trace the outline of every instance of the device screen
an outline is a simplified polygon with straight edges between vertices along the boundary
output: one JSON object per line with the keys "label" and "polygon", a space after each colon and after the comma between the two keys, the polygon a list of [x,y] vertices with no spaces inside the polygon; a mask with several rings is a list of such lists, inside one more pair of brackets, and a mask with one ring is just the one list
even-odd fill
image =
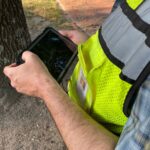
{"label": "device screen", "polygon": [[48,32],[39,42],[29,49],[34,53],[37,54],[47,67],[49,71],[56,80],[60,74],[63,70],[71,57],[73,54],[73,53],[59,37],[58,35],[52,32]]}

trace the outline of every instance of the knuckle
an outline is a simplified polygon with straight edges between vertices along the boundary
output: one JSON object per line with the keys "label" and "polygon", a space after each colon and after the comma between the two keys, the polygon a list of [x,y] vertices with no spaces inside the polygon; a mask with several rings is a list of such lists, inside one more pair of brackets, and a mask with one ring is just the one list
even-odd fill
{"label": "knuckle", "polygon": [[11,82],[12,87],[16,87],[18,83],[18,79],[17,78],[13,78],[12,77]]}
{"label": "knuckle", "polygon": [[9,67],[5,67],[3,71],[3,72],[8,78],[12,79],[14,75],[14,74],[10,68]]}
{"label": "knuckle", "polygon": [[13,74],[9,72],[8,71],[7,76],[11,81],[13,78]]}
{"label": "knuckle", "polygon": [[16,91],[20,93],[21,93],[21,92],[20,88],[16,88]]}
{"label": "knuckle", "polygon": [[8,75],[9,71],[7,65],[3,70],[4,74]]}
{"label": "knuckle", "polygon": [[11,81],[11,85],[14,89],[16,87],[14,83],[14,82]]}
{"label": "knuckle", "polygon": [[18,80],[17,78],[13,78],[12,80],[15,84],[16,82],[17,84]]}

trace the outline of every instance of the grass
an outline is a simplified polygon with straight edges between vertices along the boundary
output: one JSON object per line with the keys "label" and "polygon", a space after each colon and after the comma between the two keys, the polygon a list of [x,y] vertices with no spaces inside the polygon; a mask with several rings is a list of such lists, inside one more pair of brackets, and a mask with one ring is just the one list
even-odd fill
{"label": "grass", "polygon": [[52,26],[59,27],[72,28],[71,25],[71,20],[70,20],[66,18],[64,13],[60,8],[57,3],[56,0],[22,0],[23,5],[24,9],[25,12],[27,17],[32,17],[33,15],[38,16],[40,16],[46,19],[47,20],[49,20],[52,25]]}

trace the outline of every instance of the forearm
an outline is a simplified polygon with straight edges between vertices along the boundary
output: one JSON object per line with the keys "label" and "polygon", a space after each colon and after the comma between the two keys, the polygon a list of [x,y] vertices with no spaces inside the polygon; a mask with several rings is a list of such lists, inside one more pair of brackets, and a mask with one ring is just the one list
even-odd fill
{"label": "forearm", "polygon": [[77,105],[70,100],[68,96],[54,80],[52,80],[48,82],[50,83],[45,84],[44,92],[44,96],[43,98],[47,106],[53,117],[60,132],[68,148],[69,149],[74,150],[85,149],[83,150],[107,149],[114,149],[115,146],[117,141],[117,137],[110,132],[108,131],[102,126],[90,118],[88,114],[87,114]]}
{"label": "forearm", "polygon": [[113,149],[117,141],[117,137],[115,136],[93,120],[77,105],[72,102],[66,94],[52,77],[47,69],[38,57],[34,54],[28,51],[23,53],[22,58],[24,61],[23,65],[16,66],[16,64],[13,64],[4,68],[4,72],[7,77],[11,80],[11,84],[18,92],[33,96],[39,97],[43,99],[51,113],[62,136],[65,142],[69,149],[74,150],[93,150],[98,149],[98,150],[102,149],[104,150],[109,149]]}

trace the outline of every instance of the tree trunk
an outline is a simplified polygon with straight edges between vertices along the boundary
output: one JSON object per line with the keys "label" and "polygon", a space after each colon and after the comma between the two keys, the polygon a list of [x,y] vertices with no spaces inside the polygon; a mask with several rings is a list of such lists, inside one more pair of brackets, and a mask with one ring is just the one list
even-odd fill
{"label": "tree trunk", "polygon": [[4,66],[5,66],[14,62],[15,62],[17,54],[23,49],[25,49],[30,42],[30,37],[27,26],[25,16],[24,14],[21,0],[0,0],[0,111],[1,115],[5,114],[4,112],[10,109],[11,106],[17,102],[20,98],[20,94],[15,91],[10,85],[9,87],[9,82],[7,78],[4,76],[3,71]]}
{"label": "tree trunk", "polygon": [[21,0],[0,0],[0,88],[6,87],[7,85],[6,77],[4,77],[3,73],[3,69],[6,65],[16,61],[15,60],[17,55],[20,51],[21,50],[27,47],[28,44],[29,46],[30,41],[30,37],[27,26],[25,16],[23,11],[22,4]]}

